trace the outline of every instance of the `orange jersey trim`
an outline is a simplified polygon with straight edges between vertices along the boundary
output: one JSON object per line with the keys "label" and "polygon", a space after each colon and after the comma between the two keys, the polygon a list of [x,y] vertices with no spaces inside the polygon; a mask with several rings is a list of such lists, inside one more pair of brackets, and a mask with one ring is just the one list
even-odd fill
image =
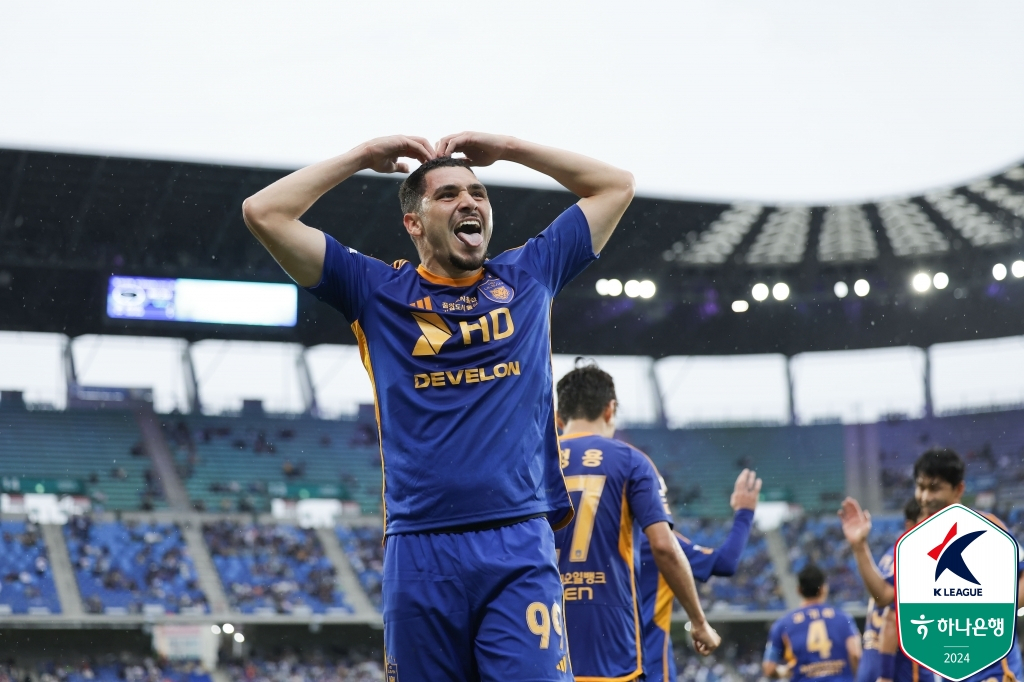
{"label": "orange jersey trim", "polygon": [[428,281],[435,284],[462,287],[469,286],[483,279],[484,275],[482,268],[477,274],[468,277],[460,278],[449,278],[436,275],[428,270],[423,265],[417,266],[417,273],[422,277]]}
{"label": "orange jersey trim", "polygon": [[359,322],[355,321],[350,327],[356,337],[361,359],[366,370],[370,380],[374,398],[375,415],[378,427],[378,437],[381,460],[382,476],[382,493],[381,491],[384,529],[386,535],[387,516],[385,491],[386,483],[384,457],[379,402],[376,383],[372,367],[367,340]]}

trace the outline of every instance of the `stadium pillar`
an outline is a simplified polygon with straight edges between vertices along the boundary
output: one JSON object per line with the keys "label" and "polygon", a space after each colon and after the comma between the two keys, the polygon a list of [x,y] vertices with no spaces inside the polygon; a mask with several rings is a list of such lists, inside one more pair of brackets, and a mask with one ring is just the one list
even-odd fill
{"label": "stadium pillar", "polygon": [[651,385],[655,412],[654,418],[654,422],[658,427],[667,428],[667,421],[664,408],[664,404],[662,392],[655,371],[655,363],[651,362],[649,370],[649,380]]}
{"label": "stadium pillar", "polygon": [[300,386],[303,396],[305,412],[308,416],[318,417],[318,412],[315,388],[311,377],[311,373],[305,356],[306,350],[304,347],[296,356],[296,368]]}
{"label": "stadium pillar", "polygon": [[846,494],[858,500],[866,508],[877,514],[882,511],[879,429],[877,422],[870,424],[851,424],[844,426],[844,447]]}
{"label": "stadium pillar", "polygon": [[195,373],[194,366],[191,359],[191,342],[183,349],[181,361],[187,395],[190,411],[193,414],[201,414],[201,404],[198,387],[197,379]]}
{"label": "stadium pillar", "polygon": [[934,415],[934,409],[932,399],[932,382],[931,349],[926,347],[925,352],[924,377],[923,375],[924,391],[925,415],[926,419],[931,419]]}
{"label": "stadium pillar", "polygon": [[792,356],[786,355],[786,362],[787,384],[788,393],[789,415],[788,424],[793,425],[797,424],[794,396],[794,386],[793,373],[791,364],[792,360]]}

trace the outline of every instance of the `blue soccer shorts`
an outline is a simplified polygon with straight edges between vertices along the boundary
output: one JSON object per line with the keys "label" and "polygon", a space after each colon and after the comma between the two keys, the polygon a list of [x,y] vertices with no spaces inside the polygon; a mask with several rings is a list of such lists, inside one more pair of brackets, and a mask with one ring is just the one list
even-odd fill
{"label": "blue soccer shorts", "polygon": [[554,534],[544,517],[492,529],[457,533],[420,533],[388,536],[385,544],[383,586],[383,615],[388,682],[440,681],[472,681],[571,682],[572,676],[562,616],[562,586],[555,558]]}

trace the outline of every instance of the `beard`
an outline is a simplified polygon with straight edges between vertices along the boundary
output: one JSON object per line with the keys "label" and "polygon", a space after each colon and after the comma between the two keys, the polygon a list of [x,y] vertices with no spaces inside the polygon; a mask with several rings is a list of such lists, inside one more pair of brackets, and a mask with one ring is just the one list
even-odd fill
{"label": "beard", "polygon": [[452,265],[464,271],[470,271],[480,269],[489,254],[486,251],[479,256],[473,257],[464,257],[455,253],[449,253],[449,260]]}

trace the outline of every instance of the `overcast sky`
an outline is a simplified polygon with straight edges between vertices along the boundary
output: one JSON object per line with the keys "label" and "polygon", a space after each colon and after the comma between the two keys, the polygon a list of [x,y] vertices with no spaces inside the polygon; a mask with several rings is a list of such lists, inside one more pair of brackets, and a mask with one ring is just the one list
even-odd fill
{"label": "overcast sky", "polygon": [[[810,0],[675,2],[232,2],[0,2],[0,145],[294,168],[346,150],[367,138],[399,132],[435,138],[467,128],[500,132],[588,153],[634,171],[642,195],[821,203],[915,193],[988,175],[1024,158],[1024,50],[1019,49],[1024,3],[1011,1],[869,0],[841,3]],[[490,182],[543,185],[545,178],[503,162],[481,174]]]}

